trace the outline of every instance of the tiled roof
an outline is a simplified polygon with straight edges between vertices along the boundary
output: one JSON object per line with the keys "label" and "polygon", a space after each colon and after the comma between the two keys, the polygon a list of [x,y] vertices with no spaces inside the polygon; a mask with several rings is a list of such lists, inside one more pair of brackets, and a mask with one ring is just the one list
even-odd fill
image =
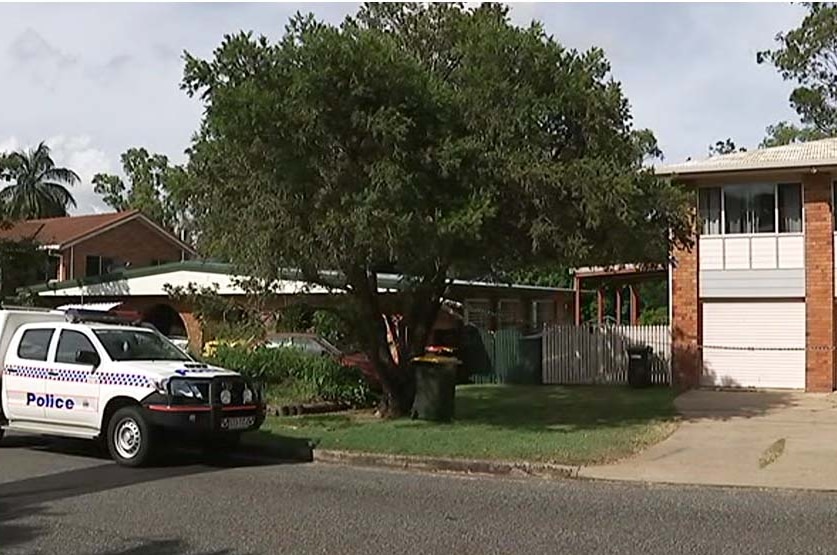
{"label": "tiled roof", "polygon": [[32,220],[28,220],[15,223],[9,228],[0,228],[0,239],[11,239],[15,240],[28,239],[43,245],[64,245],[120,221],[130,219],[139,213],[135,210],[123,212]]}
{"label": "tiled roof", "polygon": [[824,166],[837,166],[837,138],[829,138],[805,143],[797,143],[780,146],[714,156],[701,160],[692,160],[682,163],[662,166],[655,169],[656,175],[689,175],[745,171]]}

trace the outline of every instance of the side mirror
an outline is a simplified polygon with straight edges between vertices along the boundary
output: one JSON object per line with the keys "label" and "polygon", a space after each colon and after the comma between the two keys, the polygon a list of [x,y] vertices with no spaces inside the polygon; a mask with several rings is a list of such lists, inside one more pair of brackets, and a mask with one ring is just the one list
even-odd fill
{"label": "side mirror", "polygon": [[76,352],[76,362],[80,364],[90,365],[94,367],[98,367],[101,361],[99,355],[93,351],[82,350]]}

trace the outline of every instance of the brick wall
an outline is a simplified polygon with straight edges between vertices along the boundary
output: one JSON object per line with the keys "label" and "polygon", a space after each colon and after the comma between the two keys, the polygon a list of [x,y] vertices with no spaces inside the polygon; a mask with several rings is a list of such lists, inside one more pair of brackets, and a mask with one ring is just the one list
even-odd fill
{"label": "brick wall", "polygon": [[129,262],[133,269],[150,265],[153,260],[160,260],[168,262],[176,262],[181,260],[181,250],[179,246],[140,220],[133,220],[80,243],[72,248],[72,255],[68,249],[63,253],[67,265],[72,257],[72,276],[64,275],[68,279],[77,279],[85,276],[86,256],[91,255],[113,258],[117,264]]}
{"label": "brick wall", "polygon": [[831,204],[831,184],[832,176],[826,173],[806,174],[803,178],[803,189],[805,228],[806,344],[806,391],[829,392],[834,389],[834,354],[831,348],[834,344],[835,333],[834,320],[834,282],[833,227]]}
{"label": "brick wall", "polygon": [[678,389],[685,389],[698,386],[703,362],[699,348],[701,332],[700,309],[698,289],[698,243],[696,239],[691,249],[682,248],[675,250],[672,278],[672,371],[673,385]]}

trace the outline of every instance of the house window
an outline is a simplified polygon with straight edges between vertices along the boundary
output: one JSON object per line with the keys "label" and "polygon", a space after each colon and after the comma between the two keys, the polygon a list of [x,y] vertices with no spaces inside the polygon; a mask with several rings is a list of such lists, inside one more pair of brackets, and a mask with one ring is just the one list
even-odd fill
{"label": "house window", "polygon": [[778,200],[778,205],[779,233],[802,233],[802,210],[801,187],[797,184],[781,184],[777,186]]}
{"label": "house window", "polygon": [[834,183],[832,183],[832,201],[831,205],[832,211],[832,219],[835,231],[837,231],[837,218],[834,214],[834,207],[837,206],[837,190]]}
{"label": "house window", "polygon": [[515,299],[507,299],[498,301],[498,329],[503,329],[520,327],[523,321],[520,301]]}
{"label": "house window", "polygon": [[465,299],[465,319],[466,323],[473,325],[481,329],[489,329],[491,322],[491,302],[487,299]]}
{"label": "house window", "polygon": [[721,187],[700,188],[698,198],[698,208],[700,220],[700,231],[702,235],[721,235],[795,233],[802,233],[802,199],[801,186],[797,184],[747,184]]}
{"label": "house window", "polygon": [[86,256],[85,276],[88,277],[103,275],[109,273],[114,266],[114,262],[112,258],[91,255]]}
{"label": "house window", "polygon": [[716,235],[721,234],[721,192],[720,188],[703,188],[699,190],[699,210],[701,221],[701,235]]}
{"label": "house window", "polygon": [[771,185],[737,185],[725,187],[723,191],[724,197],[725,234],[733,234],[773,233],[775,229],[775,188]]}

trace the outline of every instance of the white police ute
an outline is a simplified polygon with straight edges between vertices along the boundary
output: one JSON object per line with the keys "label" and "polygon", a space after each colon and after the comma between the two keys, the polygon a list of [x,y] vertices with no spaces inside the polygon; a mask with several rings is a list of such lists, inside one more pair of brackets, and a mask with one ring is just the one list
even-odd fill
{"label": "white police ute", "polygon": [[242,432],[258,429],[265,419],[265,405],[261,388],[237,373],[196,361],[151,327],[132,325],[112,316],[75,310],[3,309],[0,313],[0,356],[4,357],[0,381],[0,441],[5,430],[46,435],[103,440],[116,463],[128,466],[142,466],[159,450],[162,434],[185,434],[219,448],[235,447]]}

